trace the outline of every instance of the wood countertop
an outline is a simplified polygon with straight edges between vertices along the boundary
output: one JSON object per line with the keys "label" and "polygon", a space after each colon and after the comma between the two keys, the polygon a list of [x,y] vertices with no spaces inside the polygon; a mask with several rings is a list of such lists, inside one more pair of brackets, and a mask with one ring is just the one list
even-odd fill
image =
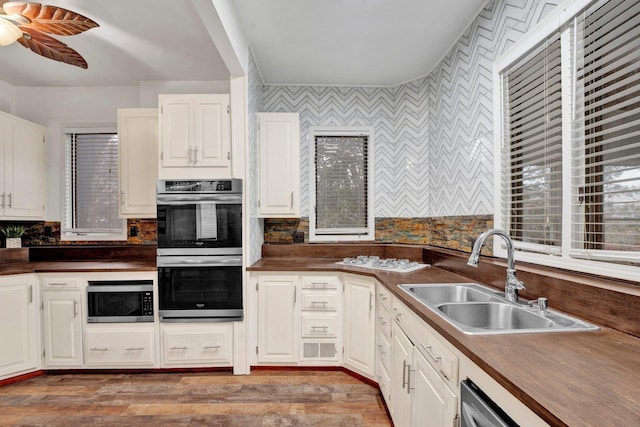
{"label": "wood countertop", "polygon": [[[394,273],[335,264],[342,259],[321,258],[267,257],[260,260],[247,269],[251,271],[331,271],[367,275],[375,278],[453,345],[551,426],[640,426],[640,338],[604,327],[600,331],[472,336],[464,334],[399,289],[396,285],[404,283],[439,283],[474,282],[467,277],[436,267],[432,267],[409,273]],[[552,300],[549,307],[554,308]]]}
{"label": "wood countertop", "polygon": [[0,276],[16,274],[73,272],[77,273],[86,272],[106,272],[129,271],[156,271],[156,265],[155,260],[126,261],[120,260],[113,261],[105,260],[92,260],[88,261],[47,261],[13,262],[0,264]]}

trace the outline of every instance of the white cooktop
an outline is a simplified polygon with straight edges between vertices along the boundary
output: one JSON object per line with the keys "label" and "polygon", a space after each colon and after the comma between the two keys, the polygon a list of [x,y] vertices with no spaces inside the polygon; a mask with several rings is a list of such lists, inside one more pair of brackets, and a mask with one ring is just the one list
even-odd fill
{"label": "white cooktop", "polygon": [[343,261],[337,262],[336,264],[355,267],[375,269],[401,273],[407,273],[422,269],[423,268],[430,267],[430,264],[425,264],[416,262],[412,262],[407,259],[384,258],[382,259],[377,256],[369,256],[361,255],[354,258],[344,258]]}

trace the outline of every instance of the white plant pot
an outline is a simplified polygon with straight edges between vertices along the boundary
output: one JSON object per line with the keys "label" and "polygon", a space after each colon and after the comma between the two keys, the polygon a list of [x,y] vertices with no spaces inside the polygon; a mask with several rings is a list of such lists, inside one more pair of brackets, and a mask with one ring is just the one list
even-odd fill
{"label": "white plant pot", "polygon": [[6,238],[6,248],[20,248],[22,245],[22,241],[20,237],[16,237],[18,238]]}

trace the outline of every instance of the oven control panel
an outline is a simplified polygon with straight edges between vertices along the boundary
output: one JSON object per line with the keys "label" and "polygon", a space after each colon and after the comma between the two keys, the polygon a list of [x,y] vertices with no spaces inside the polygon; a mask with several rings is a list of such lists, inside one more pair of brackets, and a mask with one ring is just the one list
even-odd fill
{"label": "oven control panel", "polygon": [[241,184],[241,180],[237,179],[231,179],[229,180],[199,180],[195,181],[187,180],[162,180],[158,181],[157,188],[157,193],[239,193],[242,191]]}

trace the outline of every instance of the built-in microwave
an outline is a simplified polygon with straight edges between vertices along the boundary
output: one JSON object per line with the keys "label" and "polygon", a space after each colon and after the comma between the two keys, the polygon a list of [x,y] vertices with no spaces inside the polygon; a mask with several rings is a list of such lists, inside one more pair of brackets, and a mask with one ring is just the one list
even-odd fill
{"label": "built-in microwave", "polygon": [[132,281],[89,281],[87,288],[87,304],[88,310],[87,323],[117,323],[140,322],[154,322],[153,280],[134,280]]}

